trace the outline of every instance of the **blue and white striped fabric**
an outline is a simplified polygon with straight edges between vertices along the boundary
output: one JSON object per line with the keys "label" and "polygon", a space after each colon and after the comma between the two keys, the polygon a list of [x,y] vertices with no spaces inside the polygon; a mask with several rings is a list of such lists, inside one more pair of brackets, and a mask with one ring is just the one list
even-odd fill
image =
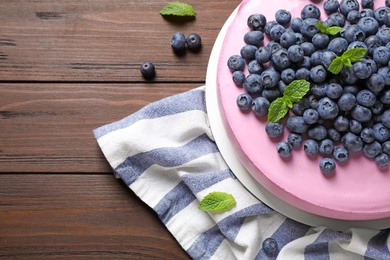
{"label": "blue and white striped fabric", "polygon": [[[184,249],[194,259],[367,259],[390,259],[389,244],[389,230],[380,231],[360,229],[353,229],[346,233],[337,232],[321,227],[314,228],[289,219],[268,207],[249,193],[235,177],[224,161],[215,143],[209,126],[205,102],[205,88],[202,87],[158,101],[147,106],[136,113],[117,122],[98,128],[94,132],[99,145],[115,173],[148,205],[156,211],[162,221]],[[219,214],[211,214],[198,209],[199,200],[212,191],[224,191],[233,195],[238,202],[232,210]],[[262,242],[268,238],[272,238],[277,242],[278,254],[270,257],[262,247]]]}

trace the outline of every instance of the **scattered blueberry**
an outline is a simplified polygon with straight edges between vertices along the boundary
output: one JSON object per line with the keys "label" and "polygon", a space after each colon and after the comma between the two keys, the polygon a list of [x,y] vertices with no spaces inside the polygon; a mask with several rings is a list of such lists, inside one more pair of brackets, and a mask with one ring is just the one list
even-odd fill
{"label": "scattered blueberry", "polygon": [[262,244],[262,247],[266,255],[270,257],[274,257],[277,256],[278,252],[278,245],[275,239],[271,238],[268,238],[264,240]]}
{"label": "scattered blueberry", "polygon": [[348,161],[349,157],[349,153],[347,149],[345,147],[341,146],[337,147],[336,147],[333,152],[333,158],[338,162],[342,163]]}
{"label": "scattered blueberry", "polygon": [[330,158],[323,158],[320,163],[320,168],[323,173],[327,175],[332,173],[334,172],[336,168],[336,164],[334,160]]}
{"label": "scattered blueberry", "polygon": [[185,35],[181,32],[175,32],[172,37],[171,41],[171,45],[172,49],[176,52],[182,52],[185,50],[186,46],[186,39]]}
{"label": "scattered blueberry", "polygon": [[282,141],[277,144],[277,151],[280,156],[284,158],[290,157],[292,154],[292,149],[293,149],[291,144],[287,142],[283,141]]}
{"label": "scattered blueberry", "polygon": [[198,34],[194,33],[190,33],[186,38],[186,42],[188,49],[195,51],[196,51],[200,50],[201,46],[201,38]]}
{"label": "scattered blueberry", "polygon": [[149,79],[154,77],[155,75],[155,67],[153,63],[151,62],[145,62],[141,65],[140,69],[141,73],[142,74],[144,78]]}
{"label": "scattered blueberry", "polygon": [[251,105],[252,110],[254,111],[257,116],[265,116],[268,114],[268,110],[270,105],[270,102],[264,97],[258,97],[254,99],[252,104]]}
{"label": "scattered blueberry", "polygon": [[268,136],[272,138],[276,138],[281,137],[284,131],[284,126],[282,123],[278,122],[274,123],[275,122],[267,122],[266,125],[265,130]]}
{"label": "scattered blueberry", "polygon": [[243,110],[247,110],[251,108],[252,102],[252,98],[249,94],[245,93],[241,94],[240,94],[237,99],[237,104],[239,108]]}

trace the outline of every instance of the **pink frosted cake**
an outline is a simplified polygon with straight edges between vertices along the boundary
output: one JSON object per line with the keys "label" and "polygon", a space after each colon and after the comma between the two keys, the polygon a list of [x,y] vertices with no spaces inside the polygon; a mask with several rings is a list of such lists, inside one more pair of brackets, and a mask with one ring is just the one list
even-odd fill
{"label": "pink frosted cake", "polygon": [[[218,66],[217,85],[218,100],[225,128],[239,158],[251,175],[264,187],[274,195],[293,206],[310,213],[330,218],[348,220],[372,220],[390,217],[390,172],[387,167],[382,169],[375,164],[374,160],[363,156],[361,152],[351,153],[351,157],[347,163],[337,165],[334,174],[329,176],[322,174],[319,168],[319,164],[323,156],[308,156],[302,149],[294,149],[292,156],[284,158],[278,155],[276,145],[281,140],[287,140],[288,132],[286,128],[283,137],[275,140],[265,133],[266,117],[260,117],[251,112],[243,112],[236,104],[236,100],[239,95],[246,92],[244,88],[236,86],[232,79],[232,73],[227,66],[228,59],[233,55],[240,54],[240,50],[245,44],[243,40],[245,33],[250,30],[247,25],[247,20],[250,15],[256,13],[264,14],[268,21],[275,20],[275,14],[278,9],[285,9],[291,12],[292,17],[300,17],[302,8],[308,4],[316,4],[321,10],[321,21],[325,20],[327,16],[323,9],[323,1],[293,0],[289,1],[243,0],[239,8],[237,15],[228,30],[222,49]],[[375,1],[375,7],[384,6],[384,1]],[[264,44],[268,41],[266,35]],[[249,71],[245,70],[246,76]]]}

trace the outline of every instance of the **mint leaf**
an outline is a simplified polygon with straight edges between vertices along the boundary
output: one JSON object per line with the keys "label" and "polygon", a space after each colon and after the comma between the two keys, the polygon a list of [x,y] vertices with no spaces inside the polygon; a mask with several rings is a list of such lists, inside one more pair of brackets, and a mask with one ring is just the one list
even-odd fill
{"label": "mint leaf", "polygon": [[329,71],[334,74],[336,75],[339,74],[343,67],[343,63],[341,57],[337,57],[334,59],[333,60],[328,68],[328,72]]}
{"label": "mint leaf", "polygon": [[284,97],[280,97],[273,101],[270,106],[268,112],[268,121],[271,122],[277,122],[283,118],[285,117],[289,110],[289,108],[286,101],[285,102]]}
{"label": "mint leaf", "polygon": [[359,61],[366,56],[367,49],[363,48],[353,48],[345,51],[342,55],[343,58],[347,58],[350,59],[351,62],[355,62]]}
{"label": "mint leaf", "polygon": [[192,17],[196,15],[196,13],[194,9],[191,5],[184,3],[176,1],[177,2],[172,2],[166,5],[160,12],[160,14],[164,16],[168,15],[177,16],[192,16]]}
{"label": "mint leaf", "polygon": [[285,89],[284,92],[284,96],[288,96],[292,103],[293,102],[298,102],[306,95],[310,88],[310,84],[308,81],[304,80],[295,80],[289,84]]}
{"label": "mint leaf", "polygon": [[333,27],[329,27],[327,30],[327,34],[333,36],[337,35],[343,28],[341,27],[335,26],[331,26]]}
{"label": "mint leaf", "polygon": [[234,198],[231,194],[223,192],[212,192],[208,194],[201,200],[201,201],[198,208],[204,211],[210,211],[223,212],[229,210],[235,206],[236,202]]}
{"label": "mint leaf", "polygon": [[351,60],[349,58],[342,56],[341,55],[341,60],[344,66],[349,67],[353,66],[352,65]]}
{"label": "mint leaf", "polygon": [[342,27],[334,26],[329,27],[325,25],[320,21],[318,21],[315,25],[321,32],[322,33],[333,36],[337,35],[342,29]]}

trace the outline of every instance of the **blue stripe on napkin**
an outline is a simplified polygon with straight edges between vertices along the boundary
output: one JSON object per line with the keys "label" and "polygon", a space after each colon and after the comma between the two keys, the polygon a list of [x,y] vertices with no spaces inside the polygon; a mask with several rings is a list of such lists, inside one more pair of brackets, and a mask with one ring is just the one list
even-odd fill
{"label": "blue stripe on napkin", "polygon": [[[125,183],[156,212],[162,221],[181,245],[193,259],[276,259],[278,256],[270,257],[266,250],[262,248],[262,242],[267,238],[273,238],[278,244],[279,257],[285,259],[336,259],[344,254],[346,260],[351,254],[341,247],[334,247],[329,251],[329,243],[347,243],[354,240],[357,234],[336,232],[323,228],[313,228],[282,216],[254,197],[239,182],[223,160],[214,141],[209,127],[205,103],[205,88],[201,87],[184,93],[160,100],[121,120],[94,130],[95,136],[107,160]],[[361,259],[390,259],[388,244],[389,230],[380,232],[372,232],[373,236],[365,241],[359,241],[360,248],[353,253],[359,254],[365,252]],[[210,191],[224,191],[233,194],[237,201],[236,206],[229,211],[219,214],[200,211],[197,206],[200,200]],[[150,149],[136,141],[138,136],[124,134],[123,129],[130,132],[140,123],[147,123],[143,125],[159,124],[152,128],[146,127],[141,132],[154,146]],[[175,134],[159,135],[160,140],[164,140],[164,146],[153,140],[160,129],[175,129]],[[196,132],[184,119],[193,116],[194,110],[203,114],[193,119],[199,128]],[[169,120],[172,116],[176,118],[168,124],[162,119]]]}

